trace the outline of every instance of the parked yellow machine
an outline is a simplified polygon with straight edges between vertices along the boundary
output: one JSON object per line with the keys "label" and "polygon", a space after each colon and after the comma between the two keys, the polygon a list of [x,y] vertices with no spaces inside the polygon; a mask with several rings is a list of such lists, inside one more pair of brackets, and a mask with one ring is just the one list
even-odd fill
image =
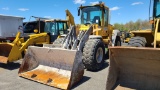
{"label": "parked yellow machine", "polygon": [[[109,24],[109,8],[104,5],[104,3],[100,3],[92,6],[80,6],[78,12],[79,15],[81,15],[81,24],[79,25],[70,27],[69,31],[70,31],[65,37],[56,39],[54,43],[52,44],[46,44],[45,43],[43,47],[36,47],[30,46],[25,56],[21,66],[19,70],[19,76],[33,80],[44,84],[56,87],[62,89],[69,89],[75,84],[83,77],[84,69],[84,65],[89,70],[97,70],[101,69],[104,62],[105,49],[105,45],[108,46],[112,39],[116,38],[116,37],[120,39],[120,38],[115,31],[114,36],[114,38],[112,38],[113,27]],[[74,21],[74,18],[69,20]],[[117,40],[113,40],[114,42],[119,41]]]}
{"label": "parked yellow machine", "polygon": [[152,30],[135,31],[131,33],[135,34],[133,35],[135,36],[131,38],[129,42],[129,46],[127,47],[111,47],[109,48],[110,52],[110,61],[109,72],[107,81],[106,90],[119,89],[127,89],[146,90],[159,90],[160,88],[160,71],[159,73],[160,67],[160,51],[159,47],[160,43],[160,11],[160,1],[158,0],[152,0],[154,1],[153,6],[153,25]]}
{"label": "parked yellow machine", "polygon": [[[100,3],[94,5],[88,6],[83,6],[81,5],[78,10],[78,17],[79,15],[81,19],[81,23],[77,26],[77,31],[80,32],[83,30],[88,30],[90,26],[93,26],[93,31],[89,37],[88,41],[85,44],[83,50],[83,56],[82,60],[84,65],[86,69],[93,71],[96,71],[101,69],[104,63],[105,49],[105,47],[108,47],[108,45],[111,41],[115,46],[120,46],[121,44],[120,35],[118,34],[119,32],[119,30],[113,30],[113,26],[110,24],[109,23],[109,17],[110,17],[109,13],[109,9],[104,3],[100,2]],[[56,44],[60,44],[60,42],[62,42],[64,38],[59,38],[53,43]]]}
{"label": "parked yellow machine", "polygon": [[20,36],[20,32],[18,32],[16,36],[16,39],[11,43],[1,43],[0,46],[0,63],[4,63],[7,64],[8,62],[12,62],[18,60],[22,58],[22,55],[25,50],[29,45],[33,45],[37,43],[41,43],[41,44],[45,43],[49,43],[49,35],[48,37],[47,33],[43,33],[31,35],[29,35],[30,38],[26,41],[22,43],[21,40]]}
{"label": "parked yellow machine", "polygon": [[[6,63],[15,61],[21,59],[23,54],[26,52],[28,46],[43,46],[43,44],[49,44],[53,42],[59,35],[66,34],[68,33],[68,29],[70,25],[74,25],[76,24],[72,21],[67,20],[69,19],[65,20],[53,19],[52,20],[50,19],[46,20],[46,18],[35,17],[33,18],[37,18],[37,20],[43,19],[44,21],[44,25],[46,25],[42,28],[44,28],[42,32],[40,29],[41,25],[39,22],[39,26],[38,24],[37,28],[34,28],[34,33],[26,35],[28,36],[26,37],[27,36],[21,37],[20,33],[21,34],[23,33],[18,32],[16,36],[16,39],[11,43],[0,43],[0,63]],[[68,14],[70,14],[70,13],[67,9],[66,12],[68,18]],[[70,18],[74,18],[72,17],[70,16]],[[25,34],[24,32],[23,34]]]}
{"label": "parked yellow machine", "polygon": [[121,41],[125,43],[128,43],[130,40],[131,36],[131,32],[127,31],[122,31],[121,34]]}

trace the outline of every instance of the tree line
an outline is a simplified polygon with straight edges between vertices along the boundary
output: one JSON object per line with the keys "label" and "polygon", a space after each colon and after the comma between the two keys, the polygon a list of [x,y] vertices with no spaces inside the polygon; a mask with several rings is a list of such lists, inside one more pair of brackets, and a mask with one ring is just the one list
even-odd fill
{"label": "tree line", "polygon": [[114,24],[114,28],[122,31],[126,31],[139,30],[151,29],[151,23],[150,25],[149,20],[144,20],[138,19],[138,20],[134,22],[132,21],[130,21],[124,24],[120,23],[122,24],[118,23],[116,23]]}

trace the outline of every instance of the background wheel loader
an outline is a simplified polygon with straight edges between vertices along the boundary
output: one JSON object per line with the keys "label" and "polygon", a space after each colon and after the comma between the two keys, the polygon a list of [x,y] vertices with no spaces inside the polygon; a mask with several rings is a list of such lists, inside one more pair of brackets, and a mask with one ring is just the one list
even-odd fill
{"label": "background wheel loader", "polygon": [[110,52],[110,62],[108,78],[107,79],[106,90],[111,90],[116,89],[114,90],[125,89],[148,90],[160,90],[160,65],[160,40],[160,0],[153,0],[153,17],[152,30],[134,31],[131,32],[134,34],[134,37],[131,37],[130,42],[129,40],[128,46],[116,47],[111,47],[109,48]]}
{"label": "background wheel loader", "polygon": [[[34,45],[35,46],[43,46],[43,44],[49,44],[53,42],[59,35],[68,33],[67,28],[68,30],[69,25],[74,25],[74,21],[73,23],[68,17],[68,13],[69,14],[71,13],[67,10],[66,9],[67,19],[68,20],[55,20],[57,19],[51,20],[47,20],[44,18],[36,17],[32,16],[35,18],[38,20],[39,20],[36,24],[34,23],[29,23],[29,22],[24,26],[25,28],[23,34],[23,36],[22,37],[20,32],[17,33],[16,38],[12,43],[0,43],[0,63],[3,63],[7,64],[8,62],[12,62],[21,59],[23,54],[26,52],[28,46]],[[26,27],[28,23],[29,28],[26,28]],[[69,16],[71,18],[73,18],[73,16]],[[41,21],[42,19],[44,20],[43,22]],[[31,27],[32,25],[32,29]],[[34,32],[36,33],[33,33]]]}
{"label": "background wheel loader", "polygon": [[129,31],[121,31],[121,41],[125,43],[128,43],[131,37],[131,32]]}

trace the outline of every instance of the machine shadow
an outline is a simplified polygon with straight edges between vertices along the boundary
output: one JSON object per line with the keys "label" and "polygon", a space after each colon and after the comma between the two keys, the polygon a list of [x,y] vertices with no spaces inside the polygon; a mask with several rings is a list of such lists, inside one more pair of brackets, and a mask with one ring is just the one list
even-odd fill
{"label": "machine shadow", "polygon": [[16,62],[14,62],[6,64],[0,63],[0,68],[5,68],[3,69],[11,70],[18,69],[19,68],[21,64]]}
{"label": "machine shadow", "polygon": [[79,81],[81,82],[79,82],[70,89],[73,89],[77,87],[83,83],[89,80],[91,77],[83,76],[83,78]]}
{"label": "machine shadow", "polygon": [[[105,61],[101,69],[95,70],[91,71],[93,70],[87,70],[85,71],[93,72],[97,72],[101,71],[109,66],[109,63]],[[85,69],[86,69],[86,68],[85,67]]]}

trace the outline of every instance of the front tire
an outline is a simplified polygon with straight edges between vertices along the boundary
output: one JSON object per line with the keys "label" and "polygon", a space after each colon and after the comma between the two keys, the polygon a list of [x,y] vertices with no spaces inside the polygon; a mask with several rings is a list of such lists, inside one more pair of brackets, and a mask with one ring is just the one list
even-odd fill
{"label": "front tire", "polygon": [[103,43],[102,40],[98,39],[89,39],[86,43],[83,49],[83,53],[82,60],[84,64],[84,66],[85,66],[87,70],[94,71],[100,70],[102,67],[104,63],[105,48]]}

